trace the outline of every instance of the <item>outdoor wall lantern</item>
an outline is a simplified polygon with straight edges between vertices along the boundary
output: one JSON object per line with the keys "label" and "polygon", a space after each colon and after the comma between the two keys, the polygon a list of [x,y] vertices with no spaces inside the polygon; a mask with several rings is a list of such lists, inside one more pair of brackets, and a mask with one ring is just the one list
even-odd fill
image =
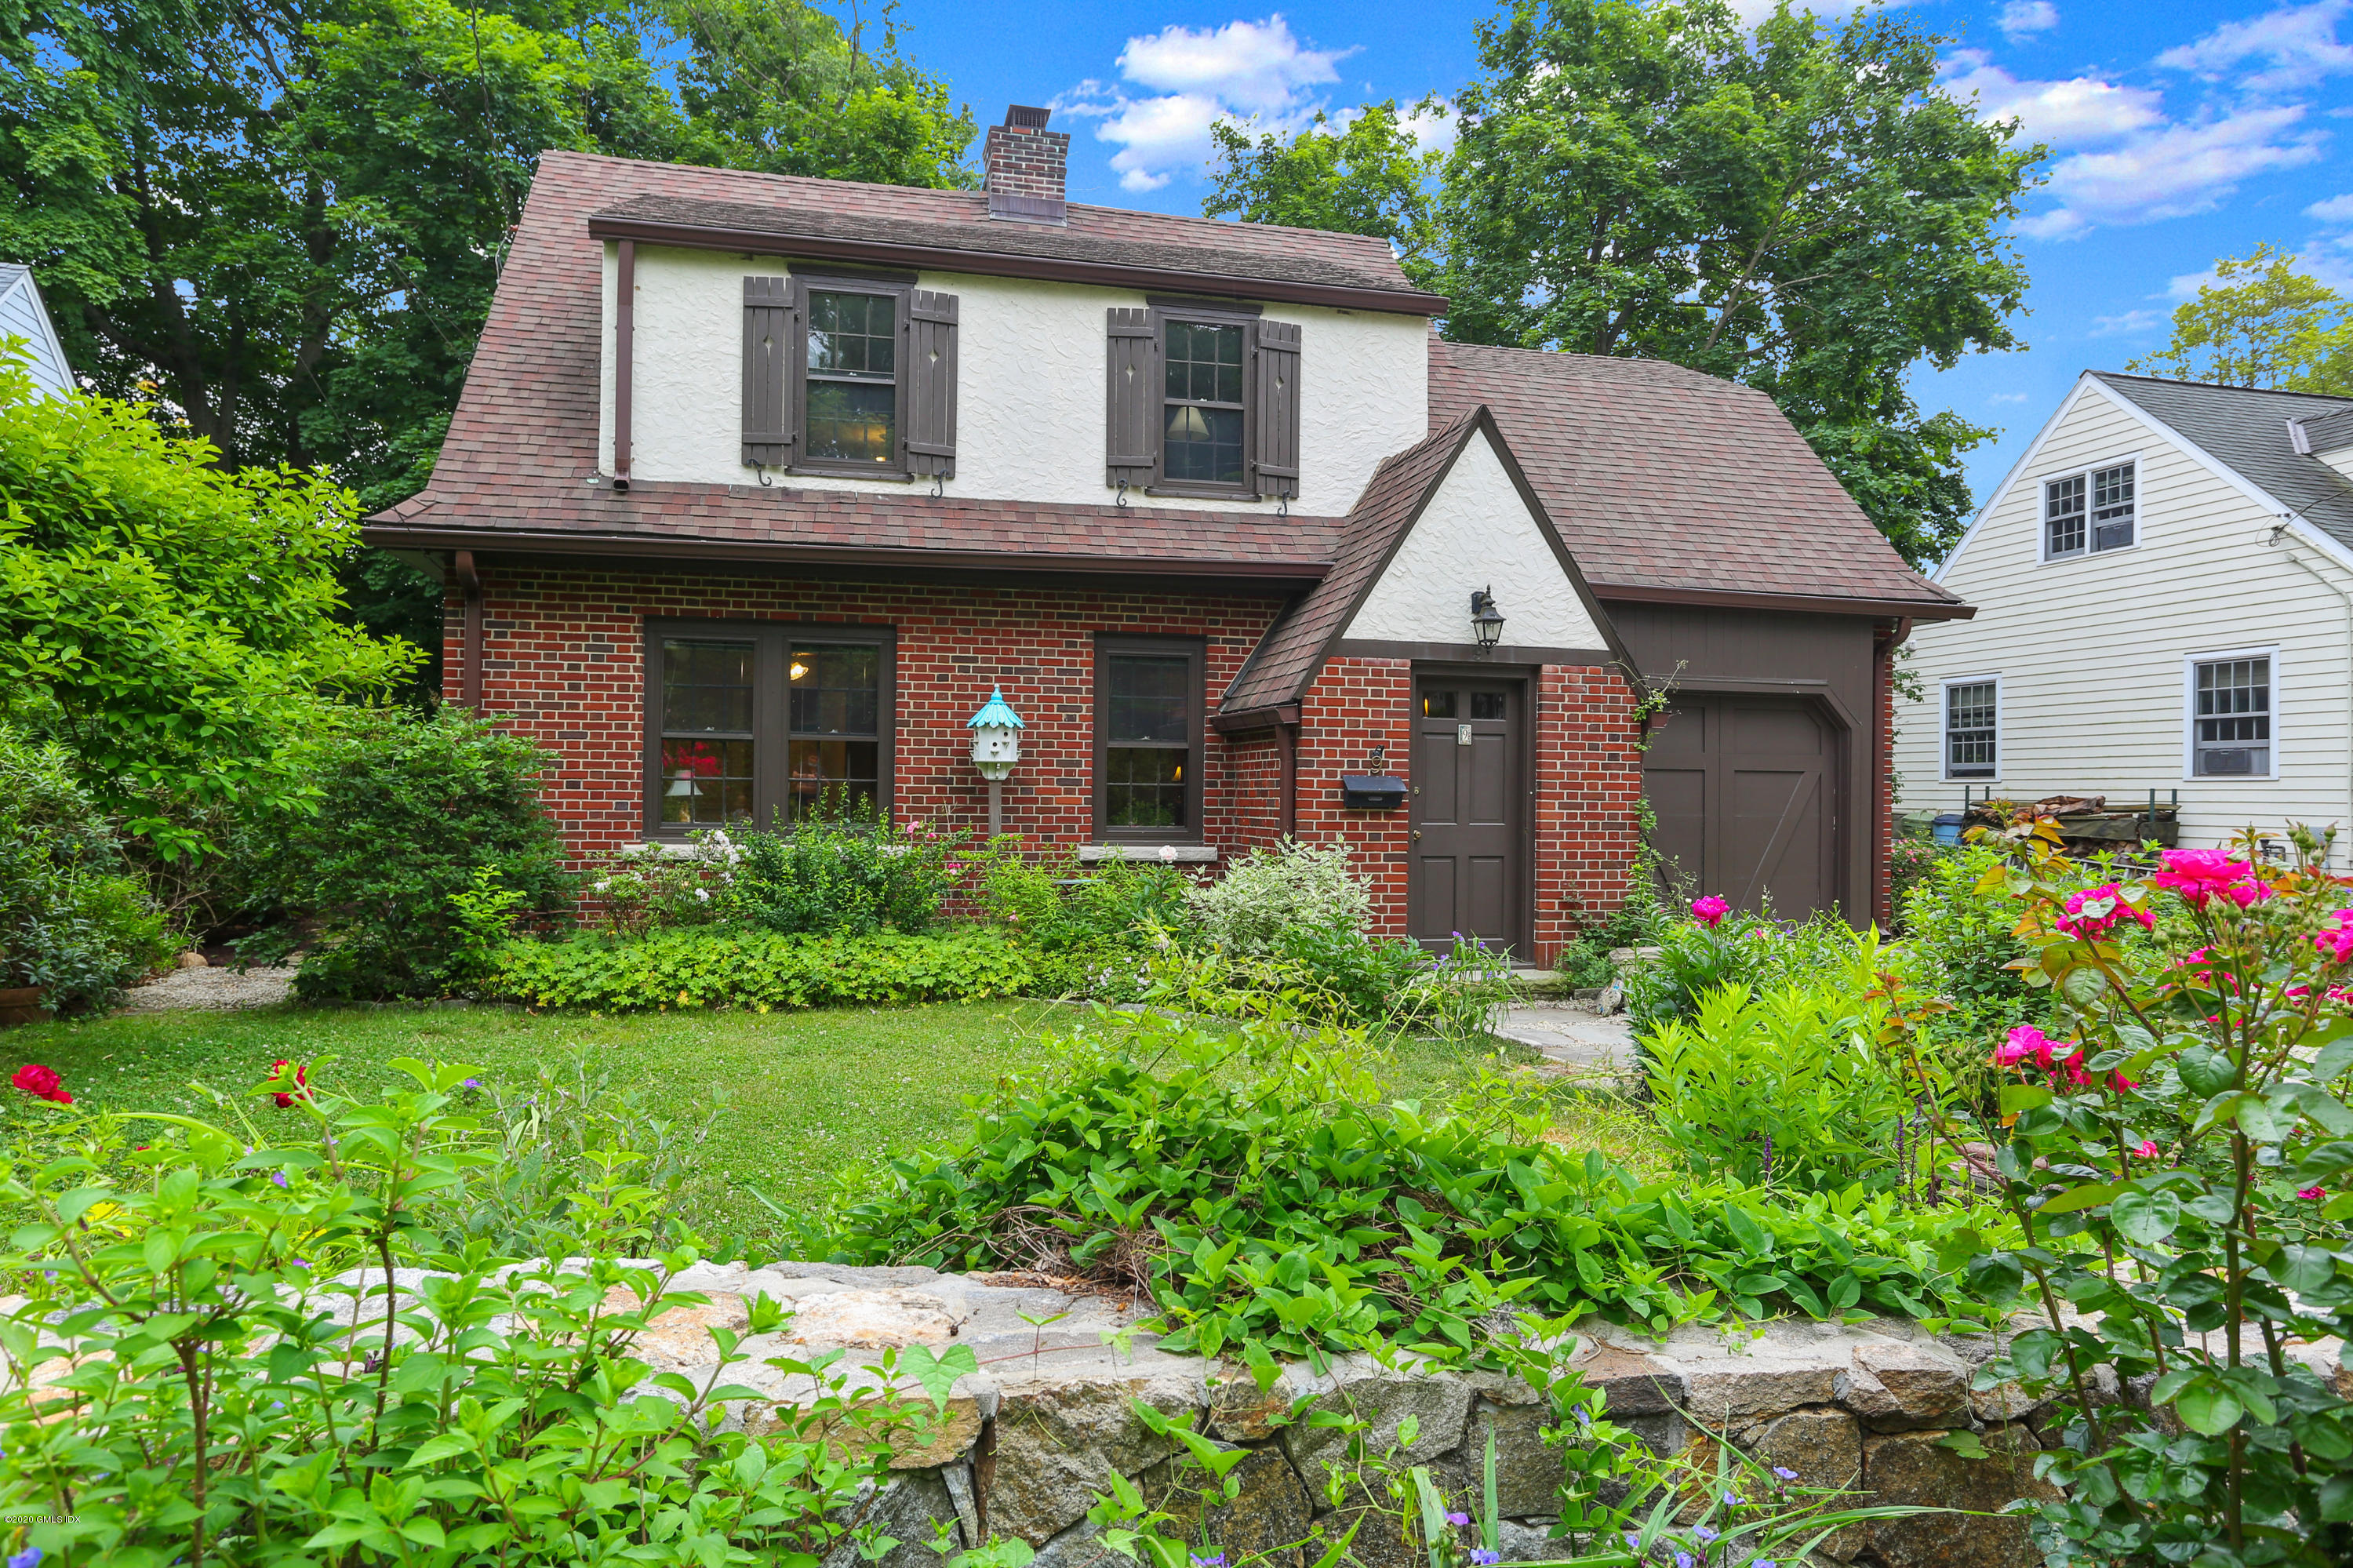
{"label": "outdoor wall lantern", "polygon": [[1498,644],[1505,621],[1496,606],[1491,588],[1482,588],[1471,595],[1472,623],[1478,645],[1482,651],[1492,650]]}
{"label": "outdoor wall lantern", "polygon": [[989,701],[967,721],[972,762],[989,786],[989,835],[994,838],[1002,832],[1002,782],[1020,758],[1020,734],[1025,723],[1005,700],[1000,687],[993,687]]}

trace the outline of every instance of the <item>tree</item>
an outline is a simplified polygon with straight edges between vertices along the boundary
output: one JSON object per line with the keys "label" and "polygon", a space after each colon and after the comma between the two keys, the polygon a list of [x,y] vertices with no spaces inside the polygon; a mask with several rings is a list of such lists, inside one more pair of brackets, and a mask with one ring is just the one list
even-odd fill
{"label": "tree", "polygon": [[300,809],[307,798],[301,761],[319,734],[323,703],[387,692],[419,661],[416,648],[340,625],[336,567],[356,539],[353,496],[320,471],[221,466],[210,443],[167,435],[142,406],[99,397],[37,397],[20,360],[0,361],[0,719],[69,747],[99,803],[166,860],[213,847],[195,822],[210,811]]}
{"label": "tree", "polygon": [[[1772,396],[1883,531],[1916,565],[1937,558],[1957,538],[1970,503],[1957,458],[1990,434],[1950,414],[1923,415],[1905,385],[1915,366],[2017,345],[2008,320],[2021,303],[2026,276],[2002,232],[2042,154],[1936,88],[1938,39],[1900,16],[1866,11],[1832,32],[1783,6],[1751,31],[1719,0],[1644,7],[1623,0],[1517,0],[1479,28],[1481,74],[1457,100],[1460,138],[1440,169],[1429,260],[1407,257],[1415,277],[1451,301],[1442,331],[1454,341],[1666,359],[1762,388]],[[1347,210],[1301,175],[1326,155],[1296,143],[1285,156],[1228,148],[1215,201],[1273,222]],[[1407,211],[1391,165],[1339,174],[1369,187],[1359,201]]]}
{"label": "tree", "polygon": [[[1392,101],[1366,106],[1337,128],[1323,114],[1290,142],[1264,132],[1254,143],[1243,130],[1223,120],[1211,125],[1219,162],[1212,172],[1214,189],[1204,204],[1205,215],[1265,223],[1376,236],[1391,241],[1409,274],[1427,275],[1438,241],[1429,183],[1441,162],[1441,154],[1419,146]],[[1433,100],[1416,105],[1416,115],[1429,119],[1443,111]]]}
{"label": "tree", "polygon": [[2197,296],[2176,308],[2168,346],[2127,365],[2128,370],[2235,386],[2353,397],[2353,306],[2316,279],[2295,269],[2299,258],[2260,245],[2244,259],[2223,258],[2215,262],[2215,282],[2201,285]]}

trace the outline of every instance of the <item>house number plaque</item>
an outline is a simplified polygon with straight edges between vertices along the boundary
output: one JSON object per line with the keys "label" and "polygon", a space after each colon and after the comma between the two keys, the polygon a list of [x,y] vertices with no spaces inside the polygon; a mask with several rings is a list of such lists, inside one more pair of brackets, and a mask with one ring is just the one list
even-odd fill
{"label": "house number plaque", "polygon": [[1457,726],[1457,743],[1459,747],[1469,747],[1472,745],[1472,727],[1471,724],[1463,723]]}

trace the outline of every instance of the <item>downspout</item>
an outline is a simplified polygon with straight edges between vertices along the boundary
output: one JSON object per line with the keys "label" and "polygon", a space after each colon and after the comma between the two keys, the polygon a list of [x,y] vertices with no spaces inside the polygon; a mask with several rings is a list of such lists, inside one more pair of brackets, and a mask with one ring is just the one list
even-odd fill
{"label": "downspout", "polygon": [[1280,705],[1277,709],[1277,731],[1280,773],[1280,833],[1283,840],[1295,839],[1297,828],[1297,749],[1300,731],[1301,707],[1298,704]]}
{"label": "downspout", "polygon": [[1907,640],[1914,624],[1909,617],[1895,619],[1884,641],[1878,643],[1873,662],[1872,708],[1873,800],[1871,815],[1871,918],[1883,930],[1894,925],[1890,856],[1894,803],[1889,795],[1893,736],[1892,705],[1893,664],[1896,650]]}
{"label": "downspout", "polygon": [[[2353,661],[2353,593],[2323,575],[2298,551],[2291,551],[2287,556],[2327,589],[2336,594],[2345,607],[2345,629],[2340,647],[2349,661]],[[2346,682],[2348,706],[2346,732],[2348,742],[2347,770],[2348,810],[2339,832],[2353,835],[2353,677]],[[2295,514],[2283,514],[2283,520],[2272,529],[2269,543],[2274,548],[2290,536],[2290,524]]]}
{"label": "downspout", "polygon": [[635,240],[622,239],[617,242],[615,346],[613,488],[617,493],[627,493],[630,486],[632,433]]}
{"label": "downspout", "polygon": [[472,551],[464,549],[454,552],[454,569],[463,594],[460,701],[470,710],[479,710],[482,702],[485,626],[483,594]]}

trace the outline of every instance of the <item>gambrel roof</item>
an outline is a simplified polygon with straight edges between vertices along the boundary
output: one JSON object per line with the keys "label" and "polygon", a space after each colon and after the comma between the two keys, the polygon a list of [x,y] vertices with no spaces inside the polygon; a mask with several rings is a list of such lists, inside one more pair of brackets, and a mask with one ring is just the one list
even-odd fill
{"label": "gambrel roof", "polygon": [[2353,413],[2351,398],[2179,381],[2107,372],[2089,374],[2105,387],[2348,548],[2353,548],[2353,485],[2315,456],[2298,452],[2288,427],[2290,420],[2311,422]]}

